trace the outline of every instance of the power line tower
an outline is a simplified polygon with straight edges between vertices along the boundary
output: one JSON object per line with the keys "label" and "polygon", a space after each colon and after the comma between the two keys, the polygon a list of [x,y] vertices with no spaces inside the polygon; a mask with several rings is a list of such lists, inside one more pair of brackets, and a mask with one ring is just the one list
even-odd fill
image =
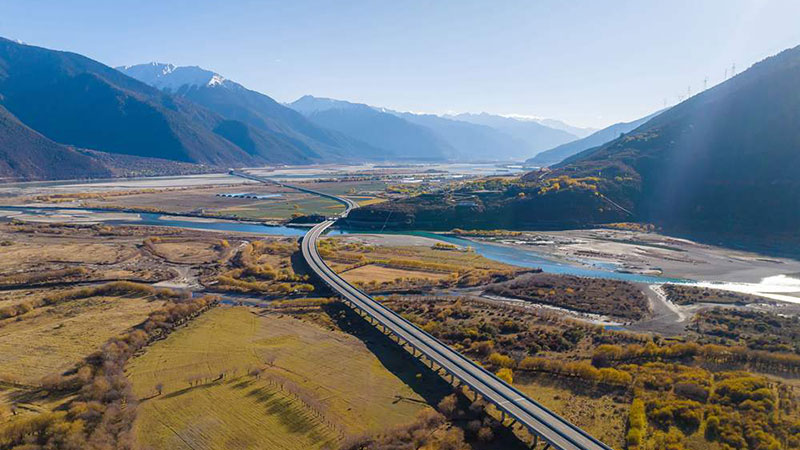
{"label": "power line tower", "polygon": [[708,76],[705,76],[703,83],[703,91],[707,90],[708,78]]}
{"label": "power line tower", "polygon": [[736,74],[736,64],[734,63],[732,64],[731,73],[732,75],[730,76],[734,77]]}
{"label": "power line tower", "polygon": [[726,68],[725,71],[724,80],[727,80],[728,78],[728,68]]}

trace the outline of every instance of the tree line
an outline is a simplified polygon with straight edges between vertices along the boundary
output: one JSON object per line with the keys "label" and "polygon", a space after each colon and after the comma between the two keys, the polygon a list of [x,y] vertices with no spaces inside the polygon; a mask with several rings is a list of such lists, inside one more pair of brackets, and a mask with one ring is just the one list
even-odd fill
{"label": "tree line", "polygon": [[[42,381],[41,390],[70,396],[70,400],[57,411],[20,418],[0,427],[0,449],[24,448],[28,450],[47,449],[77,450],[82,449],[97,450],[120,449],[127,450],[133,448],[132,424],[135,418],[137,400],[132,391],[131,385],[124,373],[124,364],[137,352],[155,340],[162,339],[174,329],[218,304],[218,298],[211,296],[191,298],[164,290],[155,290],[156,294],[168,301],[163,307],[150,313],[144,322],[120,337],[113,338],[106,342],[100,350],[90,355],[75,368],[61,375],[48,377]],[[113,283],[86,290],[105,294],[137,291],[150,293],[153,288],[132,283]],[[86,295],[88,291],[84,290],[72,295]]]}

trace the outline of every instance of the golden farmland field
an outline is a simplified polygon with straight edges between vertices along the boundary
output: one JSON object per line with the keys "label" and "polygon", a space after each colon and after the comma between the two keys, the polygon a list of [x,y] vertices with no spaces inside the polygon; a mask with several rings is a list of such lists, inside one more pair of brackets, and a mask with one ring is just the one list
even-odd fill
{"label": "golden farmland field", "polygon": [[432,280],[440,280],[448,277],[446,274],[409,270],[398,269],[370,264],[362,266],[339,273],[346,280],[351,283],[367,283],[371,281],[380,282],[391,282],[399,278],[410,278]]}
{"label": "golden farmland field", "polygon": [[161,306],[162,302],[145,298],[89,297],[37,308],[21,316],[0,322],[0,378],[29,385],[38,383],[45,376],[62,372],[72,367],[84,357],[98,349],[104,342],[143,321],[150,312]]}
{"label": "golden farmland field", "polygon": [[[344,333],[326,330],[314,324],[288,316],[275,314],[257,315],[256,310],[240,307],[223,307],[210,311],[164,341],[155,344],[128,366],[128,375],[133,382],[135,394],[142,400],[136,425],[136,435],[143,448],[243,448],[306,449],[335,444],[344,436],[376,431],[411,421],[417,412],[425,407],[423,399],[386,369],[361,341]],[[162,384],[162,394],[158,395],[155,387]]]}

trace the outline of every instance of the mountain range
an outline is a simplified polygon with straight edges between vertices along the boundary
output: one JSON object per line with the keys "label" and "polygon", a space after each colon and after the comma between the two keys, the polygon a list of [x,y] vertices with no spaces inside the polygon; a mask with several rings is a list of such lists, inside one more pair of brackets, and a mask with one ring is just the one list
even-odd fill
{"label": "mountain range", "polygon": [[[76,53],[51,50],[0,38],[0,101],[3,123],[2,176],[19,179],[114,176],[125,163],[137,167],[137,173],[149,164],[156,168],[179,167],[182,172],[190,166],[154,162],[160,160],[210,167],[357,161],[405,160],[420,161],[479,161],[520,160],[555,143],[577,139],[567,128],[579,134],[584,131],[558,121],[550,121],[555,129],[538,123],[481,114],[481,120],[496,119],[504,126],[489,126],[472,117],[467,120],[431,115],[399,112],[355,103],[306,96],[286,106],[264,94],[247,88],[212,71],[195,66],[179,67],[170,64],[152,63],[112,68]],[[46,154],[72,161],[72,165],[48,166],[43,159]]]}
{"label": "mountain range", "polygon": [[576,140],[578,136],[563,130],[549,127],[532,120],[523,120],[484,113],[477,114],[465,113],[449,117],[461,121],[491,127],[504,133],[526,144],[522,157],[530,156],[559,145]]}
{"label": "mountain range", "polygon": [[454,156],[457,151],[430,129],[407,121],[397,116],[363,104],[325,98],[319,98],[307,95],[287,105],[302,114],[315,124],[346,134],[382,150],[380,156],[385,159],[404,159],[442,161]]}
{"label": "mountain range", "polygon": [[55,51],[0,39],[0,95],[3,107],[22,123],[53,141],[62,144],[108,152],[147,157],[156,157],[179,161],[213,164],[225,164],[237,161],[256,162],[254,157],[214,131],[224,122],[222,118],[190,102],[170,96],[104,65],[75,53]]}
{"label": "mountain range", "polygon": [[221,116],[226,121],[217,127],[217,132],[246,150],[261,156],[268,162],[294,163],[370,159],[379,151],[375,148],[332,130],[319,127],[294,110],[282,105],[266,95],[246,88],[211,71],[194,66],[180,68],[170,64],[150,63],[116,68],[121,72],[173,96],[188,100]]}
{"label": "mountain range", "polygon": [[[561,129],[552,128],[531,120],[522,120],[484,113],[447,116],[396,111],[369,105],[307,95],[288,105],[319,125],[353,136],[376,147],[385,149],[390,158],[431,159],[435,160],[450,159],[473,161],[522,160],[538,152],[579,138],[575,135]],[[570,127],[562,122],[552,121],[562,127]]]}
{"label": "mountain range", "polygon": [[571,226],[583,227],[612,222],[651,222],[670,231],[713,236],[717,240],[729,234],[740,240],[784,242],[779,239],[791,239],[795,246],[799,240],[800,218],[800,46],[768,58],[736,76],[649,118],[635,128],[608,142],[585,150],[545,170],[529,171],[520,181],[503,189],[466,187],[455,192],[436,193],[357,209],[348,218],[349,225],[360,227],[403,227],[420,229],[485,228],[527,229]]}

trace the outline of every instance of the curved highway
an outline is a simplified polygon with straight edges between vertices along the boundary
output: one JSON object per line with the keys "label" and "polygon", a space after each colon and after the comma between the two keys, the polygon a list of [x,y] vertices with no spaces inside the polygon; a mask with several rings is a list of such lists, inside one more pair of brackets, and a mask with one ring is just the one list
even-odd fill
{"label": "curved highway", "polygon": [[[549,447],[561,450],[611,450],[610,448],[587,433],[538,403],[429,334],[422,330],[347,282],[329,268],[318,253],[317,240],[336,220],[330,219],[315,226],[304,236],[301,246],[303,256],[310,267],[320,279],[341,296],[348,305],[382,326],[385,330],[400,339],[473,390],[542,440]],[[324,196],[343,203],[346,207],[343,217],[358,205],[347,199],[302,188],[302,191]],[[246,174],[246,178],[271,183],[275,181]],[[298,189],[294,186],[277,183],[287,187]],[[236,172],[230,171],[232,175],[243,176]]]}

